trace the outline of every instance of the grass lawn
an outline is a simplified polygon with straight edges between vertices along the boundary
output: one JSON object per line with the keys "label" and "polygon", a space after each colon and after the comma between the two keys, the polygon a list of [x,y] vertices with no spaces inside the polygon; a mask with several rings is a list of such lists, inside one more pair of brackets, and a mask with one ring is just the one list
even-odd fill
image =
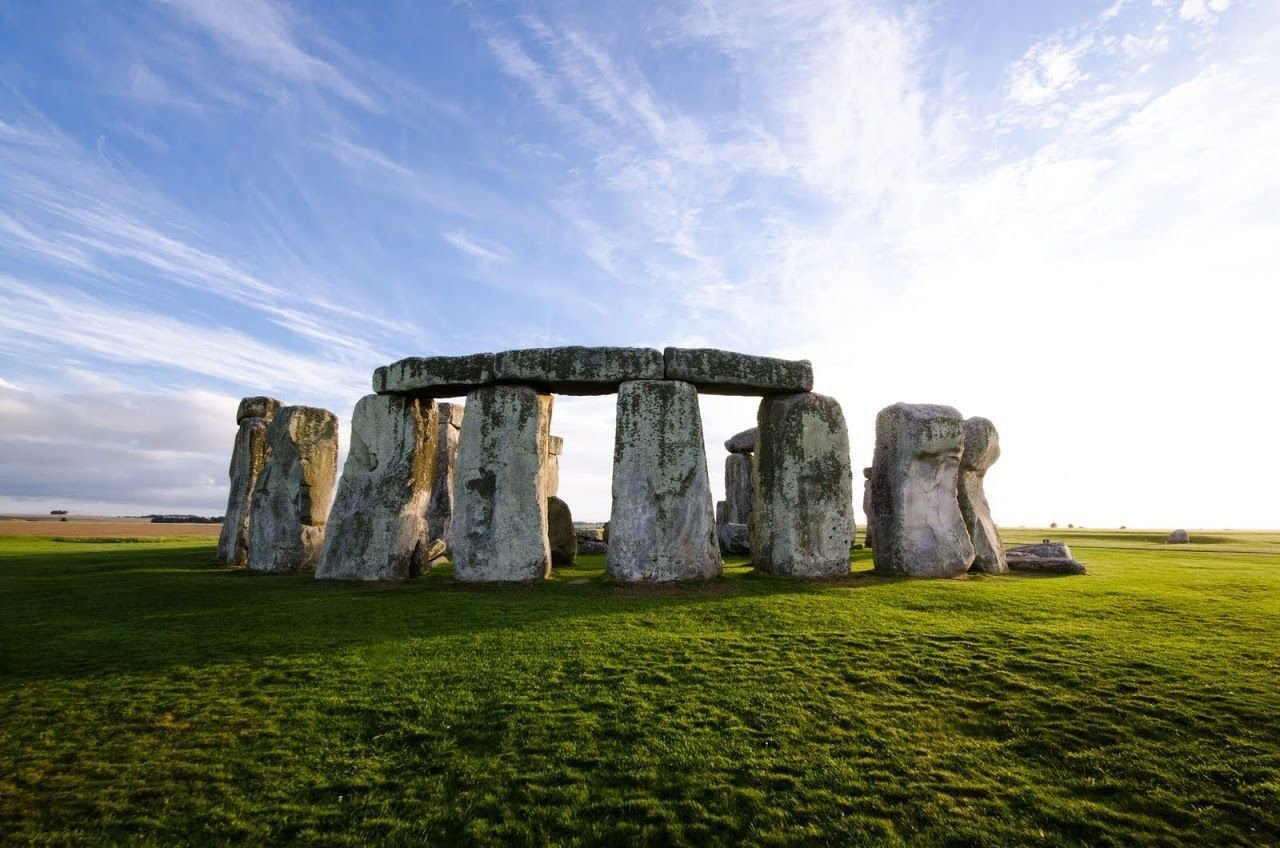
{"label": "grass lawn", "polygon": [[603,558],[592,557],[533,587],[461,587],[450,582],[447,567],[406,585],[351,585],[233,571],[211,564],[215,542],[202,540],[104,541],[0,538],[0,839],[6,844],[457,844],[1280,845],[1280,534],[1193,534],[1194,545],[1165,546],[1162,533],[1028,530],[1006,533],[1006,541],[1065,538],[1092,572],[1084,577],[975,577],[951,582],[869,577],[870,553],[858,550],[849,579],[821,584],[756,577],[738,561],[721,580],[699,586],[617,587],[602,583]]}

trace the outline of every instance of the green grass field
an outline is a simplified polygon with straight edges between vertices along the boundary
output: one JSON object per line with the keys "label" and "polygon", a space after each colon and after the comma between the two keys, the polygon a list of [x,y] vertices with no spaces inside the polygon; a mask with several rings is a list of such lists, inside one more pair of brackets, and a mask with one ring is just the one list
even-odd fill
{"label": "green grass field", "polygon": [[1162,534],[1030,530],[1005,539],[1065,538],[1092,572],[1087,577],[977,577],[953,582],[872,578],[869,552],[858,550],[849,579],[819,584],[757,577],[739,562],[720,580],[697,586],[619,587],[604,584],[598,556],[533,587],[462,587],[442,568],[409,585],[367,586],[248,574],[213,565],[210,540],[108,541],[0,538],[0,839],[6,844],[385,844],[1280,845],[1280,534],[1195,534],[1192,546],[1164,546]]}

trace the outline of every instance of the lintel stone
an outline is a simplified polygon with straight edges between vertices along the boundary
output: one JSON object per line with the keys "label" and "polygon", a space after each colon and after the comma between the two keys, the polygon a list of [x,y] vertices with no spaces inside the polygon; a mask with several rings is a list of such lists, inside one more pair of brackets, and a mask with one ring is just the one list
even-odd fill
{"label": "lintel stone", "polygon": [[724,444],[727,451],[731,453],[740,454],[747,454],[751,453],[755,450],[758,434],[758,428],[754,427],[738,433],[726,440]]}
{"label": "lintel stone", "polygon": [[691,383],[702,394],[757,396],[806,392],[811,391],[813,384],[812,364],[807,360],[788,360],[744,354],[715,349],[689,349],[669,347],[664,350],[664,371],[666,379]]}
{"label": "lintel stone", "polygon": [[488,352],[463,356],[409,357],[375,370],[373,378],[374,391],[380,394],[394,393],[433,398],[442,398],[466,395],[476,387],[494,383],[494,356]]}
{"label": "lintel stone", "polygon": [[646,348],[569,346],[565,347],[515,350],[498,353],[494,358],[494,381],[502,383],[518,383],[532,385],[546,391],[568,395],[600,395],[616,393],[621,382],[644,379],[662,379],[664,374],[663,356],[658,350]]}

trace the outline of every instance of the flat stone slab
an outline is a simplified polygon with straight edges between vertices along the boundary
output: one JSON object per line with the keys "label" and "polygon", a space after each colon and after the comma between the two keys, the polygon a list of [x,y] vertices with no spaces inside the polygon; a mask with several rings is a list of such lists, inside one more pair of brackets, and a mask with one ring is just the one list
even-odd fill
{"label": "flat stone slab", "polygon": [[549,392],[568,395],[599,395],[615,393],[623,381],[664,378],[663,356],[658,350],[645,348],[570,346],[566,347],[514,350],[497,353],[494,359],[494,378],[495,382],[528,384]]}
{"label": "flat stone slab", "polygon": [[758,428],[754,427],[738,433],[728,439],[724,443],[726,450],[731,453],[751,453],[755,450],[758,436]]}
{"label": "flat stone slab", "polygon": [[378,394],[397,393],[433,398],[455,397],[468,394],[473,388],[494,383],[494,354],[481,353],[463,356],[409,357],[375,370],[373,377],[373,389]]}
{"label": "flat stone slab", "polygon": [[1082,563],[1070,558],[1054,557],[1044,557],[1020,555],[1010,551],[1005,555],[1009,571],[1027,573],[1079,575],[1088,573],[1085,567]]}
{"label": "flat stone slab", "polygon": [[788,360],[744,354],[715,349],[691,349],[668,347],[664,352],[665,379],[683,381],[694,385],[700,393],[709,394],[755,396],[809,392],[813,385],[812,364],[806,360]]}

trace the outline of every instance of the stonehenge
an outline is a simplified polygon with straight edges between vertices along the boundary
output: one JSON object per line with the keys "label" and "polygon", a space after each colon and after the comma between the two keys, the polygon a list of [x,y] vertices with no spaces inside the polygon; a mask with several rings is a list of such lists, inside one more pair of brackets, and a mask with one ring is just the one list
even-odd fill
{"label": "stonehenge", "polygon": [[1006,553],[1006,559],[1009,570],[1014,571],[1041,574],[1060,574],[1075,575],[1087,573],[1084,565],[1074,559],[1068,544],[1045,539],[1040,543],[1019,546],[1009,549]]}
{"label": "stonehenge", "polygon": [[987,471],[1000,455],[998,434],[992,422],[984,418],[972,417],[964,421],[964,446],[961,458],[957,489],[959,507],[975,551],[975,556],[970,570],[994,574],[1007,573],[1008,567],[1003,546],[990,512],[984,489],[983,479]]}
{"label": "stonehenge", "polygon": [[427,510],[428,535],[432,539],[438,539],[444,542],[447,549],[450,545],[452,536],[452,522],[454,495],[454,474],[458,449],[458,442],[465,408],[459,403],[438,402],[436,406],[438,420],[434,459]]}
{"label": "stonehenge", "polygon": [[331,411],[308,406],[286,406],[275,413],[266,431],[267,460],[256,480],[250,507],[247,565],[250,570],[280,573],[291,573],[314,569],[321,555],[330,503],[332,499],[337,468],[338,442],[338,420]]}
{"label": "stonehenge", "polygon": [[217,560],[228,565],[243,566],[247,564],[251,500],[257,479],[267,459],[267,429],[272,418],[283,405],[281,401],[264,396],[242,398],[237,411],[237,430],[229,469],[230,492],[217,550]]}
{"label": "stonehenge", "polygon": [[547,498],[548,539],[551,553],[552,566],[574,564],[578,548],[578,540],[574,528],[572,514],[567,504],[561,499],[553,495]]}

